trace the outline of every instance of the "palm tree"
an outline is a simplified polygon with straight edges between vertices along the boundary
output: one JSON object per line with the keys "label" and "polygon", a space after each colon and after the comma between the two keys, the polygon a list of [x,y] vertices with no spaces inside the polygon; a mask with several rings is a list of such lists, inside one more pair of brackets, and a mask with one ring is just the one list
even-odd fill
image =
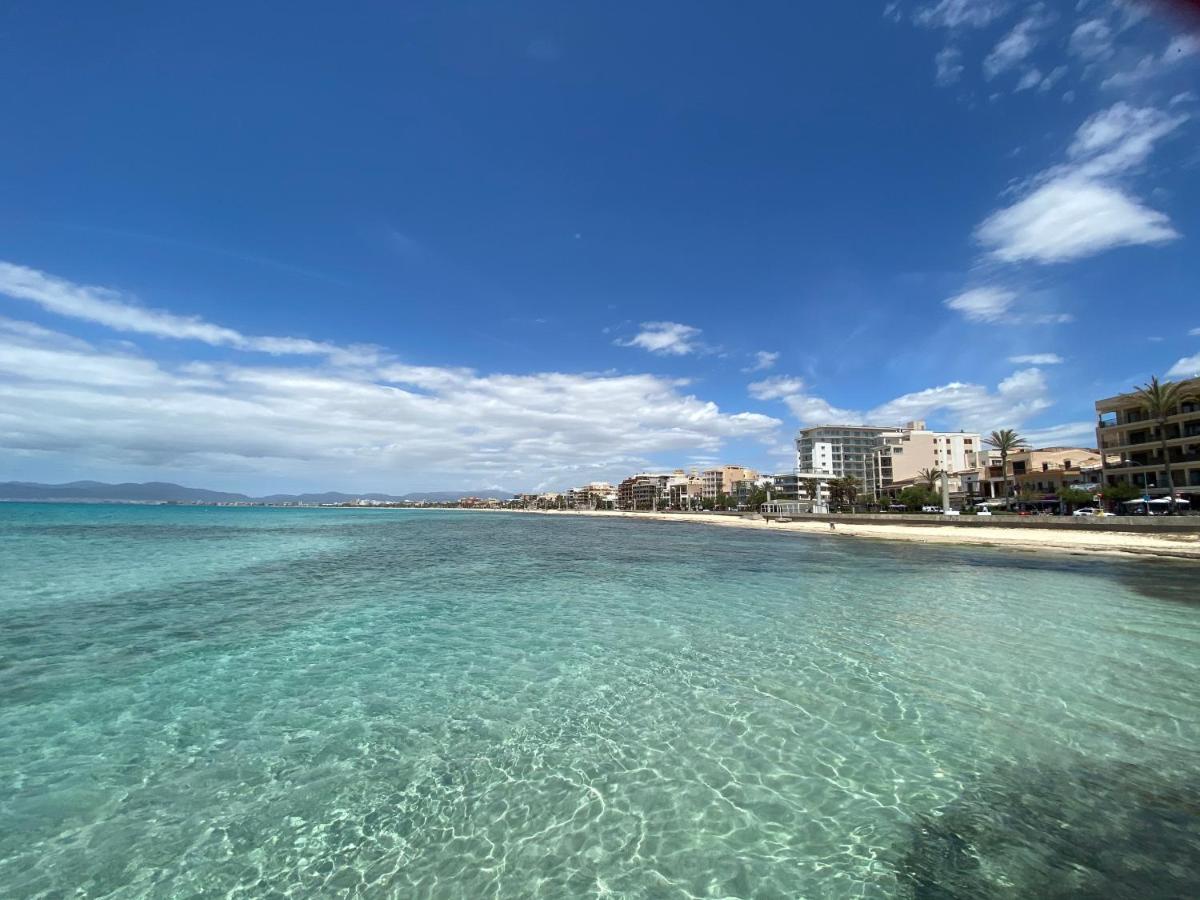
{"label": "palm tree", "polygon": [[1168,417],[1177,413],[1180,405],[1193,397],[1192,393],[1184,388],[1180,383],[1161,382],[1154,375],[1149,383],[1135,390],[1135,395],[1143,411],[1157,424],[1169,497],[1169,510],[1172,515],[1175,511],[1175,488],[1167,443],[1166,421]]}
{"label": "palm tree", "polygon": [[989,437],[984,440],[987,445],[999,451],[1001,455],[1002,476],[1004,480],[1006,504],[1011,500],[1012,491],[1008,476],[1007,462],[1009,453],[1029,446],[1027,441],[1014,430],[1010,429],[1003,429],[998,431],[993,431]]}
{"label": "palm tree", "polygon": [[941,470],[936,468],[930,469],[926,468],[919,471],[918,476],[925,480],[927,487],[931,490],[935,490],[938,482],[942,474]]}

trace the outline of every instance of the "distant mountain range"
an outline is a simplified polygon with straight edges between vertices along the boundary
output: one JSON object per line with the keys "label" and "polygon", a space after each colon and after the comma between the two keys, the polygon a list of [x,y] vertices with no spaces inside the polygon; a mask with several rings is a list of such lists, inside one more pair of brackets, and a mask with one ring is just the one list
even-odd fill
{"label": "distant mountain range", "polygon": [[293,494],[275,494],[257,498],[242,494],[186,487],[177,484],[160,482],[111,484],[93,481],[78,481],[62,484],[45,484],[26,482],[0,482],[0,500],[48,500],[127,501],[158,502],[173,501],[207,503],[232,502],[301,503],[317,504],[350,502],[359,498],[386,502],[439,502],[454,501],[466,496],[501,499],[511,498],[513,493],[495,490],[414,492],[401,495],[391,495],[379,493],[351,494],[336,492]]}

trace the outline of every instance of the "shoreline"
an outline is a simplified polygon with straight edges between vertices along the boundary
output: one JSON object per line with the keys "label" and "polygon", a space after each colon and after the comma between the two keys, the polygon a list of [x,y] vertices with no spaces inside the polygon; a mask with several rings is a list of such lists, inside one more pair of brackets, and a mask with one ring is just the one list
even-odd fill
{"label": "shoreline", "polygon": [[571,517],[582,516],[644,521],[677,522],[793,534],[820,534],[831,537],[861,538],[931,544],[986,547],[1026,551],[1109,556],[1200,561],[1200,534],[1152,535],[1128,532],[1096,532],[1063,530],[1029,532],[998,527],[976,526],[969,528],[950,525],[928,525],[865,523],[837,523],[834,529],[825,521],[792,521],[783,523],[745,517],[721,516],[696,513],[666,513],[593,510],[493,510],[523,514]]}

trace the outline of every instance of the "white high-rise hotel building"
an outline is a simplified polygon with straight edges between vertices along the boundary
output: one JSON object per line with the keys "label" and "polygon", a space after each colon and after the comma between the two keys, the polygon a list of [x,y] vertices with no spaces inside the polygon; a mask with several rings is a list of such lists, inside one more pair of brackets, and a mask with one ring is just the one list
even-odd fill
{"label": "white high-rise hotel building", "polygon": [[831,478],[856,477],[866,487],[873,484],[874,454],[880,435],[893,429],[887,427],[839,425],[821,425],[800,430],[795,442],[797,454],[797,471],[802,474]]}

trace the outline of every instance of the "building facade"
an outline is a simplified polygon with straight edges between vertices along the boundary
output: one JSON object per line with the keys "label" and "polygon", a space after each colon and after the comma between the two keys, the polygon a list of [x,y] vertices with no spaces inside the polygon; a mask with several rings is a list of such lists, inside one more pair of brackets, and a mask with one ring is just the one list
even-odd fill
{"label": "building facade", "polygon": [[1194,500],[1200,498],[1200,377],[1182,381],[1184,399],[1167,419],[1165,430],[1167,457],[1163,453],[1159,424],[1148,417],[1135,394],[1124,394],[1097,401],[1095,405],[1098,416],[1097,439],[1101,453],[1105,456],[1102,472],[1104,485],[1128,484],[1153,497],[1165,497],[1168,493],[1165,462],[1169,460],[1177,495]]}
{"label": "building facade", "polygon": [[754,470],[741,466],[728,465],[707,470],[701,473],[703,495],[704,499],[716,499],[720,494],[729,495],[733,494],[735,482],[743,480],[753,480],[758,478],[758,473]]}
{"label": "building facade", "polygon": [[667,504],[671,509],[687,510],[700,509],[703,498],[703,481],[697,474],[693,473],[688,475],[678,474],[672,476],[667,485]]}
{"label": "building facade", "polygon": [[873,456],[873,469],[871,478],[865,485],[870,493],[877,497],[888,492],[893,485],[906,486],[920,481],[922,470],[945,472],[961,480],[960,474],[973,467],[972,461],[981,444],[980,434],[963,432],[936,432],[927,430],[924,421],[916,420],[907,423],[905,427],[879,434]]}
{"label": "building facade", "polygon": [[858,479],[864,493],[873,494],[875,490],[875,467],[874,454],[879,442],[880,436],[895,429],[880,426],[822,425],[799,430],[795,443],[798,475],[823,479],[853,477]]}

